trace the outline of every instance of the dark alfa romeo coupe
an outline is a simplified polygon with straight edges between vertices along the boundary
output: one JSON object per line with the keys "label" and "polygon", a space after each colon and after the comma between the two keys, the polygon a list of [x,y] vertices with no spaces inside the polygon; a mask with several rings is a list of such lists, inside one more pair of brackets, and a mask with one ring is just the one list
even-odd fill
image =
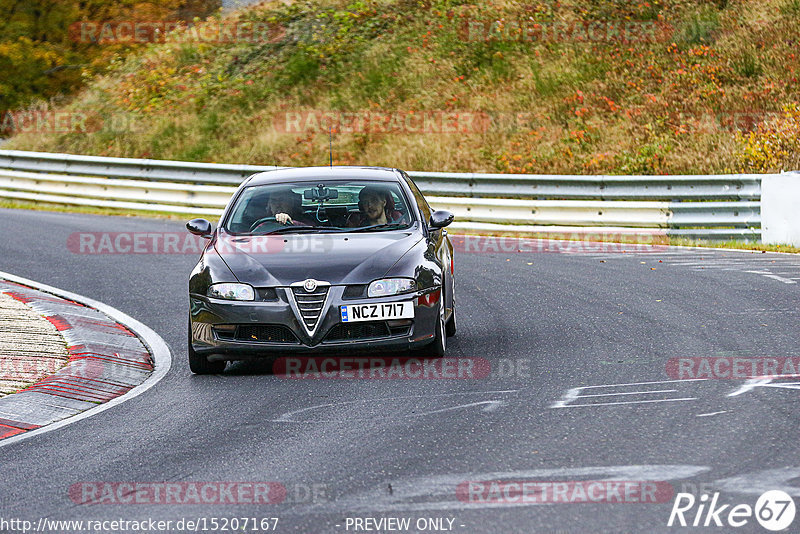
{"label": "dark alfa romeo coupe", "polygon": [[226,207],[216,230],[204,218],[187,222],[189,232],[210,239],[189,280],[190,311],[188,349],[190,369],[196,374],[221,373],[228,362],[278,354],[350,353],[354,351],[412,351],[421,356],[441,357],[456,330],[453,249],[445,228],[454,218],[448,211],[432,211],[421,192],[405,172],[397,169],[354,167],[289,168],[255,174],[243,182]]}

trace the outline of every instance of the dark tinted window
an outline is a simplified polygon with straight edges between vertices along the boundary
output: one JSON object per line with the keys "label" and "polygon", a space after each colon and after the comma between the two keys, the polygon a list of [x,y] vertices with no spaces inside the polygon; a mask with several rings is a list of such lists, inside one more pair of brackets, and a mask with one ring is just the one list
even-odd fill
{"label": "dark tinted window", "polygon": [[410,177],[406,173],[402,173],[415,198],[416,202],[420,209],[422,219],[424,220],[427,225],[430,220],[432,211],[422,193]]}
{"label": "dark tinted window", "polygon": [[[307,182],[267,184],[248,187],[241,193],[224,224],[225,229],[235,234],[263,233],[288,225],[274,221],[279,212],[290,215],[293,225],[326,229],[362,228],[382,224],[405,227],[417,220],[417,216],[410,212],[409,204],[399,183],[358,180],[320,180],[319,183]],[[381,208],[376,211],[370,207],[377,205]]]}

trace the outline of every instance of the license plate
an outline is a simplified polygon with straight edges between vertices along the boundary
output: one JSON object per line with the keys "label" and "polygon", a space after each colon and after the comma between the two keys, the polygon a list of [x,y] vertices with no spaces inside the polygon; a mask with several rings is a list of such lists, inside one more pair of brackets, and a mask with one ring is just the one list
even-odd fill
{"label": "license plate", "polygon": [[371,321],[394,319],[410,319],[414,318],[414,306],[412,301],[407,302],[401,302],[372,304],[346,305],[340,306],[341,316],[341,322],[348,322]]}

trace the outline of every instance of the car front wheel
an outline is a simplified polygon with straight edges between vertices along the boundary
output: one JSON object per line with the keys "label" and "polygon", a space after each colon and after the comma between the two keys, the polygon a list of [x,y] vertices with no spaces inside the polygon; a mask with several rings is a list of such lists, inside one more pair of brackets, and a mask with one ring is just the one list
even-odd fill
{"label": "car front wheel", "polygon": [[223,361],[209,361],[206,356],[198,354],[193,350],[191,340],[191,324],[189,325],[188,340],[188,353],[190,370],[195,374],[218,374],[223,372],[226,366],[227,362]]}
{"label": "car front wheel", "polygon": [[445,300],[443,294],[440,303],[439,312],[435,332],[435,337],[433,342],[430,346],[430,350],[431,356],[439,358],[445,355],[447,344],[447,333],[446,335],[447,326],[445,320]]}
{"label": "car front wheel", "polygon": [[456,306],[454,294],[452,298],[452,303],[451,314],[449,319],[446,324],[445,332],[447,337],[453,337],[456,333]]}
{"label": "car front wheel", "polygon": [[446,326],[444,315],[444,299],[440,299],[439,312],[437,315],[434,340],[422,347],[413,349],[409,352],[411,356],[419,358],[440,358],[445,355],[447,343]]}

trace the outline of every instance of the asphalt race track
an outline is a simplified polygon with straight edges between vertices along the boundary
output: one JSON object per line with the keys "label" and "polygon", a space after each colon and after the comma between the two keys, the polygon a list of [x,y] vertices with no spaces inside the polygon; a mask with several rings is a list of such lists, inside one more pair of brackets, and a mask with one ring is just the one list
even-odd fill
{"label": "asphalt race track", "polygon": [[[182,232],[182,222],[9,210],[1,210],[0,269],[104,302],[144,323],[164,338],[173,352],[172,370],[148,392],[86,420],[1,448],[0,515],[7,519],[116,519],[279,518],[278,532],[353,532],[347,518],[452,518],[454,532],[673,532],[685,529],[667,526],[674,496],[661,503],[561,503],[551,504],[466,502],[457,497],[456,487],[464,481],[511,480],[653,480],[669,482],[675,491],[719,491],[719,503],[752,505],[769,488],[800,496],[799,391],[791,379],[756,383],[744,379],[672,380],[667,365],[672,358],[800,356],[798,329],[800,256],[680,249],[645,254],[461,253],[456,258],[459,333],[449,344],[448,357],[480,357],[491,361],[493,373],[481,380],[287,380],[271,375],[269,363],[231,365],[222,376],[192,376],[186,361],[187,278],[196,255],[83,255],[69,252],[66,239],[74,232]],[[283,504],[77,504],[68,493],[73,483],[92,482],[278,481],[290,492]],[[764,532],[753,518],[736,532]]]}

